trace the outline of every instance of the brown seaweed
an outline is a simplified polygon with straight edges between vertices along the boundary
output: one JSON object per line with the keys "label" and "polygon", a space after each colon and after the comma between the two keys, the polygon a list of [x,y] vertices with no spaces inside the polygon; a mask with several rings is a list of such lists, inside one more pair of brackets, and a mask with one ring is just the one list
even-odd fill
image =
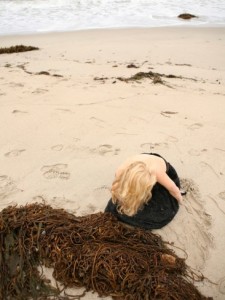
{"label": "brown seaweed", "polygon": [[118,80],[126,82],[133,81],[138,81],[147,78],[147,79],[151,79],[153,82],[154,83],[163,83],[162,77],[169,78],[177,78],[182,79],[182,76],[178,76],[170,74],[168,75],[155,72],[150,71],[148,72],[139,72],[130,77],[127,78],[123,77],[117,77]]}
{"label": "brown seaweed", "polygon": [[139,68],[139,67],[132,63],[130,64],[129,65],[128,63],[127,68]]}
{"label": "brown seaweed", "polygon": [[33,72],[27,70],[25,65],[27,64],[25,63],[26,64],[17,65],[17,67],[21,69],[26,73],[32,75],[43,75],[57,77],[63,77],[62,75],[56,74],[51,74],[47,71]]}
{"label": "brown seaweed", "polygon": [[[0,299],[70,299],[65,296],[60,296],[59,289],[51,287],[48,281],[38,270],[38,266],[42,265],[53,268],[53,277],[65,287],[84,287],[86,291],[95,291],[101,296],[111,296],[115,299],[138,300],[158,299],[195,300],[211,299],[202,295],[193,284],[193,277],[184,260],[178,257],[163,241],[160,236],[139,228],[129,228],[121,223],[109,213],[98,213],[80,217],[75,216],[62,209],[54,209],[48,205],[35,203],[20,207],[10,206],[0,211]],[[80,299],[84,294],[75,298]]]}
{"label": "brown seaweed", "polygon": [[38,47],[28,46],[21,45],[18,45],[9,47],[1,48],[0,49],[0,54],[7,54],[16,53],[29,51],[38,50],[40,49]]}
{"label": "brown seaweed", "polygon": [[32,73],[30,74],[39,75],[44,75],[56,77],[64,77],[62,75],[56,74],[52,74],[52,75],[47,71],[39,71],[41,72]]}

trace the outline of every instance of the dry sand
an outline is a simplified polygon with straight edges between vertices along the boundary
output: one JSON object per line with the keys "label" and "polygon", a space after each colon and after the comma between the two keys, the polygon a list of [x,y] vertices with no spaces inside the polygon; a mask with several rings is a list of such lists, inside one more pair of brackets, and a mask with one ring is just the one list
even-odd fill
{"label": "dry sand", "polygon": [[[13,203],[24,204],[44,199],[54,207],[62,207],[77,215],[84,215],[103,210],[110,196],[109,190],[116,168],[127,156],[142,152],[158,152],[174,165],[182,179],[182,186],[187,189],[187,195],[175,219],[166,227],[157,231],[163,238],[184,250],[176,250],[183,258],[187,254],[187,263],[192,267],[199,270],[215,284],[205,281],[197,285],[204,294],[218,300],[225,299],[225,184],[225,28],[160,28],[156,29],[100,30],[35,35],[8,36],[0,37],[1,48],[21,44],[39,47],[38,51],[0,55],[0,210]],[[175,75],[183,78],[170,78],[162,77],[163,82],[154,84],[151,79],[127,82],[120,81],[116,77],[129,77],[140,71]],[[87,293],[84,299],[99,299],[96,294]],[[37,75],[43,71],[47,72],[51,75]],[[133,64],[138,68],[128,68],[128,64]]]}

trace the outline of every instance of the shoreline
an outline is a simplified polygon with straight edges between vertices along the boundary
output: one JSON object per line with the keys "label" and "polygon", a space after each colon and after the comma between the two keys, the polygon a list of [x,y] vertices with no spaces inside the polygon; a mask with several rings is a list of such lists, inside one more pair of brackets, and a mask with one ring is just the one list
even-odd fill
{"label": "shoreline", "polygon": [[[0,198],[1,202],[0,209],[12,204],[24,205],[28,203],[45,201],[54,207],[63,208],[74,214],[83,215],[103,211],[110,196],[109,189],[114,176],[115,169],[127,156],[142,152],[158,152],[174,166],[182,180],[182,186],[189,190],[177,216],[170,225],[156,232],[165,240],[185,250],[188,254],[187,264],[197,269],[217,285],[206,282],[197,284],[204,295],[213,297],[217,300],[222,300],[225,293],[225,261],[221,259],[225,250],[225,239],[222,232],[225,227],[225,192],[224,185],[225,167],[224,154],[225,150],[224,103],[225,71],[225,27],[209,28],[158,27],[145,29],[104,29],[28,35],[0,36],[1,47],[12,46],[16,43],[24,44],[41,48],[36,51],[0,55],[0,108],[1,143],[0,152]],[[159,74],[160,80],[155,82],[150,78],[135,80],[129,79],[139,72]],[[83,299],[94,299],[95,295],[89,293]],[[127,79],[122,82],[119,78]]]}
{"label": "shoreline", "polygon": [[225,24],[223,25],[217,25],[219,24],[211,25],[205,24],[199,25],[183,24],[185,25],[180,25],[166,26],[168,25],[145,27],[140,26],[134,27],[108,27],[102,28],[104,27],[94,28],[86,28],[66,30],[46,31],[27,32],[21,33],[1,34],[0,32],[0,39],[5,37],[28,36],[50,35],[61,34],[69,34],[86,32],[115,31],[123,31],[144,30],[161,30],[159,29],[170,30],[184,29],[186,30],[190,29],[191,30],[195,29],[196,30],[200,29],[198,30],[206,29],[204,30],[215,29],[225,29]]}

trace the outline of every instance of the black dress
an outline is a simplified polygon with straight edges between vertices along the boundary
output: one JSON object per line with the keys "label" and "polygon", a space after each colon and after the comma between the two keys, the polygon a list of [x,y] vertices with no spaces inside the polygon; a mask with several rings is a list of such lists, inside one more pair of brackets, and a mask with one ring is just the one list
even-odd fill
{"label": "black dress", "polygon": [[[109,212],[116,216],[119,221],[126,223],[133,226],[148,229],[157,229],[161,228],[169,223],[174,217],[178,211],[179,207],[177,200],[169,193],[167,189],[157,182],[152,189],[152,196],[149,202],[142,207],[134,216],[128,216],[124,214],[119,213],[117,209],[117,205],[112,202],[112,199],[110,199],[105,209],[105,212]],[[170,163],[169,163],[162,157],[166,163],[166,172],[169,177],[173,180],[176,185],[180,188],[180,181],[176,171]],[[143,154],[155,155],[161,157],[159,154],[153,153],[145,153]]]}

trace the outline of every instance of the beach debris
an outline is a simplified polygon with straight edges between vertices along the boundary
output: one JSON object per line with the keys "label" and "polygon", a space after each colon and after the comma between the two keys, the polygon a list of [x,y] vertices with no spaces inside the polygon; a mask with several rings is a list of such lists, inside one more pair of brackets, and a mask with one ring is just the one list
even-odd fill
{"label": "beach debris", "polygon": [[50,73],[46,71],[41,71],[34,74],[38,75],[50,75]]}
{"label": "beach debris", "polygon": [[33,74],[33,73],[27,70],[25,66],[29,63],[25,63],[23,64],[17,65],[18,68],[22,69],[25,73],[29,74]]}
{"label": "beach debris", "polygon": [[93,60],[88,60],[84,63],[89,64],[94,64],[96,62],[95,59],[91,59]]}
{"label": "beach debris", "polygon": [[192,14],[187,13],[183,13],[183,14],[178,15],[178,18],[183,18],[181,19],[188,20],[194,18],[198,18],[198,17]]}
{"label": "beach debris", "polygon": [[163,84],[163,81],[160,76],[156,75],[155,77],[154,75],[153,82],[155,84],[160,83],[158,84]]}
{"label": "beach debris", "polygon": [[29,46],[19,45],[15,45],[17,46],[13,46],[4,48],[0,48],[0,54],[7,54],[16,53],[29,51],[38,50],[40,49],[37,47]]}
{"label": "beach debris", "polygon": [[110,78],[106,77],[94,77],[94,80],[99,81],[108,80]]}
{"label": "beach debris", "polygon": [[139,72],[135,74],[130,77],[127,78],[123,77],[117,77],[118,80],[126,82],[126,83],[130,81],[139,81],[143,79],[147,78],[151,79],[154,84],[158,84],[157,83],[161,84],[165,84],[165,83],[162,79],[162,77],[169,78],[177,78],[181,79],[184,77],[180,76],[176,76],[171,74],[168,75],[155,72],[151,71],[147,72]]}
{"label": "beach debris", "polygon": [[179,112],[169,111],[161,111],[161,113],[160,114],[166,117],[170,118],[170,115],[176,114]]}
{"label": "beach debris", "polygon": [[[163,78],[174,79],[184,79],[188,80],[197,81],[197,79],[193,78],[186,77],[174,75],[172,74],[165,74],[151,71],[145,72],[141,71],[143,72],[139,72],[129,77],[121,77],[123,76],[115,77],[107,77],[103,75],[102,77],[94,77],[93,80],[98,81],[100,81],[102,83],[107,83],[105,82],[111,79],[112,80],[111,83],[116,83],[116,80],[121,81],[126,83],[133,82],[141,83],[140,81],[144,79],[151,79],[153,84],[160,84],[166,86],[170,88],[173,88],[169,83],[164,80],[163,79]],[[137,66],[134,68],[138,68]],[[129,66],[128,64],[127,68]]]}
{"label": "beach debris", "polygon": [[94,77],[95,82],[96,81],[100,81],[102,83],[106,83],[104,82],[110,78],[107,77]]}
{"label": "beach debris", "polygon": [[50,74],[49,72],[45,71],[42,71],[34,73],[31,74],[38,75],[44,75],[56,77],[64,77],[62,75],[56,74]]}
{"label": "beach debris", "polygon": [[[185,264],[185,260],[177,256],[173,250],[169,249],[160,236],[144,229],[128,227],[121,223],[111,214],[101,212],[79,217],[69,213],[62,209],[55,209],[43,202],[28,204],[24,206],[8,206],[0,212],[0,299],[70,299],[65,292],[64,296],[58,286],[52,287],[48,279],[39,271],[40,266],[53,267],[53,277],[65,287],[84,287],[86,291],[96,292],[100,296],[111,296],[116,300],[123,299],[130,300],[155,299],[200,300],[213,299],[203,296],[193,284],[197,279],[203,280],[203,276],[198,276]],[[85,293],[73,297],[79,300]]]}
{"label": "beach debris", "polygon": [[128,63],[127,68],[139,68],[139,67],[132,63],[130,64],[129,65]]}
{"label": "beach debris", "polygon": [[63,77],[63,75],[57,74],[51,74],[53,75],[49,74],[54,77]]}
{"label": "beach debris", "polygon": [[176,257],[175,257],[172,255],[166,254],[162,254],[161,258],[161,262],[166,265],[174,266],[175,268],[176,262]]}
{"label": "beach debris", "polygon": [[192,65],[190,64],[185,63],[181,64],[177,64],[179,63],[175,64],[175,66],[183,66],[192,67]]}
{"label": "beach debris", "polygon": [[21,69],[26,73],[32,75],[43,75],[57,77],[63,77],[63,75],[55,74],[51,74],[47,71],[33,72],[27,70],[26,67],[26,65],[29,63],[23,63],[25,64],[17,65],[17,67]]}

